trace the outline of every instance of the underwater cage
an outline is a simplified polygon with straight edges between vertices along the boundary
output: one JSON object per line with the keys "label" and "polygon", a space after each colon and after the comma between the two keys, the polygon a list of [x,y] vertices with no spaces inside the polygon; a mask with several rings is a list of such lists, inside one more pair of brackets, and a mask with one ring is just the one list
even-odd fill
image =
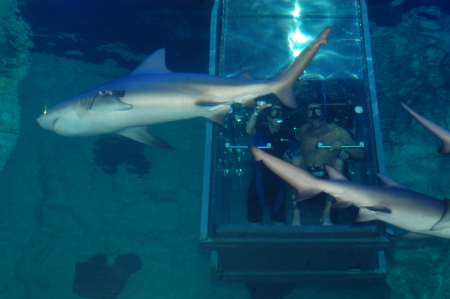
{"label": "underwater cage", "polygon": [[[216,0],[213,10],[211,28],[210,74],[225,76],[235,76],[250,71],[254,79],[265,79],[274,77],[287,65],[325,28],[333,26],[328,45],[323,45],[300,79],[296,82],[294,92],[300,108],[290,111],[282,126],[295,133],[305,121],[306,103],[312,100],[327,103],[329,123],[333,121],[351,133],[358,146],[364,147],[364,158],[358,161],[346,160],[345,175],[352,181],[367,184],[377,184],[375,173],[384,173],[384,165],[370,46],[368,22],[364,0],[262,0],[256,1]],[[384,279],[386,272],[384,250],[393,244],[385,235],[385,226],[379,222],[352,224],[353,211],[339,210],[333,214],[334,226],[321,226],[319,220],[322,207],[302,202],[302,226],[290,226],[289,207],[287,225],[270,225],[269,218],[261,225],[247,225],[247,190],[253,174],[254,160],[246,145],[253,144],[253,139],[245,134],[245,125],[254,110],[243,106],[234,105],[222,126],[208,122],[207,129],[200,243],[201,248],[211,250],[211,278],[239,282],[303,282],[313,280],[333,282],[351,279]],[[269,101],[277,98],[265,97]]]}

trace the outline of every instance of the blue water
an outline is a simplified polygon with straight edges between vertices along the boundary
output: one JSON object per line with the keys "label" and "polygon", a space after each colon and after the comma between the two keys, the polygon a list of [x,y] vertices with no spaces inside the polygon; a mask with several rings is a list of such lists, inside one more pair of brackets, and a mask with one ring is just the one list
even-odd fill
{"label": "blue water", "polygon": [[402,18],[402,14],[408,12],[412,9],[416,7],[423,6],[436,6],[440,7],[442,13],[449,14],[450,12],[450,3],[442,0],[407,0],[398,5],[393,5],[393,1],[385,0],[371,0],[367,1],[369,17],[371,21],[376,22],[378,26],[390,27],[395,26],[399,24]]}
{"label": "blue water", "polygon": [[[31,68],[19,88],[21,111],[19,139],[0,175],[0,228],[1,244],[0,299],[41,299],[82,298],[73,292],[73,280],[77,266],[99,253],[105,254],[107,264],[97,260],[96,269],[102,269],[110,274],[121,266],[114,259],[122,254],[135,254],[142,262],[142,268],[131,274],[126,286],[118,298],[174,298],[249,298],[249,292],[243,284],[210,281],[210,252],[199,251],[198,244],[201,205],[205,123],[202,118],[152,126],[151,131],[177,148],[169,151],[129,143],[116,137],[63,137],[41,129],[35,120],[43,108],[92,87],[128,74],[142,59],[159,48],[166,47],[168,68],[177,72],[208,73],[210,24],[213,0],[26,0],[19,5],[21,18],[32,28]],[[376,24],[371,29],[382,128],[389,173],[415,191],[441,197],[450,196],[448,183],[449,159],[436,154],[438,142],[408,119],[396,105],[394,97],[398,96],[444,126],[449,124],[450,48],[450,2],[446,0],[406,0],[396,7],[389,1],[367,0],[370,20]],[[415,241],[397,241],[394,249],[388,252],[387,287],[336,286],[328,289],[300,286],[284,298],[409,298],[450,298],[449,243],[441,238]],[[413,9],[425,5],[436,5],[441,13],[419,12],[415,22],[402,23],[402,16]],[[120,284],[112,278],[111,286]],[[114,145],[114,150],[109,150],[108,145]],[[441,27],[433,29],[437,22]]]}
{"label": "blue water", "polygon": [[[36,44],[32,51],[50,53],[61,56],[68,50],[79,50],[83,52],[82,61],[94,63],[101,63],[108,57],[115,59],[123,66],[130,68],[136,66],[126,62],[118,55],[95,52],[95,47],[110,43],[120,42],[126,44],[132,53],[148,55],[159,48],[166,47],[168,54],[167,66],[175,71],[207,72],[210,16],[213,0],[197,1],[138,1],[134,0],[130,1],[115,0],[83,1],[32,0],[26,1],[27,5],[22,7],[22,16],[33,29],[35,36],[32,41]],[[77,41],[70,38],[60,38],[62,33],[73,34]]]}

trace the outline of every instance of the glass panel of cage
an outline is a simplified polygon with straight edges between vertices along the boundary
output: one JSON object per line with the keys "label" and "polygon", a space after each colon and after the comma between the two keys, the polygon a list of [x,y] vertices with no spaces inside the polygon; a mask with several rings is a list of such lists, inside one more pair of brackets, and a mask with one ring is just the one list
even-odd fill
{"label": "glass panel of cage", "polygon": [[[235,76],[250,71],[253,79],[264,79],[274,77],[287,65],[326,27],[333,27],[328,46],[323,46],[296,84],[294,91],[299,108],[294,110],[283,107],[284,119],[281,127],[293,137],[306,122],[306,112],[308,103],[314,102],[320,104],[326,113],[326,122],[338,125],[348,131],[355,141],[355,146],[360,146],[364,152],[364,158],[357,160],[344,156],[345,163],[344,174],[352,181],[369,184],[376,184],[377,159],[373,126],[371,99],[367,73],[363,31],[360,22],[360,10],[359,1],[352,0],[330,1],[282,1],[262,0],[258,2],[250,1],[223,1],[222,35],[217,52],[217,66],[218,74],[224,76]],[[211,205],[210,216],[215,224],[243,224],[247,222],[247,197],[250,192],[259,192],[248,188],[254,175],[255,163],[252,155],[246,146],[254,143],[254,139],[246,134],[246,125],[254,109],[235,104],[226,117],[224,126],[213,125],[211,189]],[[255,100],[280,105],[276,97],[269,95]],[[288,155],[296,150],[297,144],[293,138],[285,141],[289,150]],[[263,113],[258,117],[259,125],[267,121],[267,113]],[[309,209],[320,215],[320,208],[312,205]],[[290,194],[289,186],[286,186],[285,197]],[[344,216],[343,224],[350,218]],[[269,219],[270,224],[270,217],[266,214],[263,219]],[[262,146],[271,147],[270,143]]]}

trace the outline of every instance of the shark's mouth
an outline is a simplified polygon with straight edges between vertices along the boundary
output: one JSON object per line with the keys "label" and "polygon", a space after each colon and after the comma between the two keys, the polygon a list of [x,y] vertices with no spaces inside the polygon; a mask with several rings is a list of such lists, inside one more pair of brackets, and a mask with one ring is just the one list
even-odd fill
{"label": "shark's mouth", "polygon": [[56,124],[59,119],[60,118],[56,118],[53,123],[52,127],[53,131],[57,133],[56,128]]}

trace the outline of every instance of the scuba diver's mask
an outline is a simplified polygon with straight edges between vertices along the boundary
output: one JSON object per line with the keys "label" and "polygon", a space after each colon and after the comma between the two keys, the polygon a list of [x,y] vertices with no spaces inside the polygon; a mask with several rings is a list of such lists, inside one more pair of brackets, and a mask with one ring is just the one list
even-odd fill
{"label": "scuba diver's mask", "polygon": [[281,107],[276,107],[272,107],[272,108],[270,112],[269,117],[273,119],[276,123],[281,124],[284,120],[283,115],[283,111],[282,113]]}
{"label": "scuba diver's mask", "polygon": [[308,109],[306,115],[309,120],[319,120],[319,121],[323,120],[326,116],[326,112],[322,108],[318,107],[312,107]]}

